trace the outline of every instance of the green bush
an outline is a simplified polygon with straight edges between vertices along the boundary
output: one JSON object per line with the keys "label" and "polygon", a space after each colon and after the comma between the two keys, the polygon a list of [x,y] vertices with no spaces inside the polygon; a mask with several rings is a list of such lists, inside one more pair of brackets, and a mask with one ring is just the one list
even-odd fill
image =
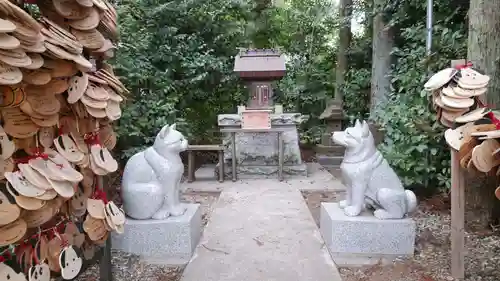
{"label": "green bush", "polygon": [[428,79],[428,67],[432,74],[450,65],[450,60],[455,58],[464,57],[466,53],[466,36],[459,27],[454,32],[438,23],[434,29],[436,39],[433,45],[434,52],[431,57],[426,58],[425,39],[425,28],[424,23],[401,29],[401,35],[405,40],[403,45],[393,50],[393,55],[397,58],[397,62],[394,66],[392,76],[393,90],[389,101],[385,108],[384,114],[377,120],[385,132],[385,142],[379,146],[383,154],[396,170],[406,186],[415,188],[430,187],[446,188],[450,186],[450,156],[448,148],[445,144],[443,135],[444,129],[436,120],[436,114],[431,108],[430,93],[423,90],[423,85]]}
{"label": "green bush", "polygon": [[[384,113],[375,120],[384,132],[386,138],[379,148],[406,186],[412,188],[446,188],[450,186],[450,158],[449,151],[443,137],[444,128],[436,121],[436,114],[431,108],[430,93],[424,91],[423,86],[430,74],[449,66],[450,60],[465,57],[466,53],[467,30],[463,20],[468,8],[468,3],[452,3],[445,1],[436,1],[434,7],[434,20],[432,54],[427,56],[426,51],[425,2],[412,0],[410,1],[390,1],[384,8],[390,23],[396,31],[395,46],[392,52],[395,60],[392,70],[392,89],[389,100],[385,107]],[[348,73],[344,100],[347,113],[351,120],[355,118],[367,118],[367,109],[370,91],[371,67],[363,63],[370,60],[371,46],[370,31],[361,38],[356,38],[351,48],[351,68]]]}
{"label": "green bush", "polygon": [[175,122],[192,142],[209,141],[214,138],[213,132],[217,124],[217,114],[236,111],[236,107],[246,96],[238,79],[232,71],[237,48],[250,44],[245,36],[249,7],[242,1],[210,0],[183,1],[149,0],[125,0],[119,4],[119,21],[121,40],[115,62],[116,70],[133,94],[132,98],[125,106],[118,130],[123,157],[127,157],[146,146],[151,145],[157,132],[163,125]]}

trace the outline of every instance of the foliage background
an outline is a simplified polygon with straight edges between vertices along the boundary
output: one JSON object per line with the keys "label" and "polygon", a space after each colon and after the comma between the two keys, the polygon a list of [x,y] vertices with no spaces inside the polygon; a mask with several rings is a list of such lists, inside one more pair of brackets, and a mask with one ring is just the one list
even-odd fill
{"label": "foliage background", "polygon": [[[247,94],[243,86],[232,72],[233,62],[238,47],[247,47],[255,43],[257,34],[265,37],[262,43],[281,48],[287,55],[287,76],[278,83],[276,102],[283,104],[286,110],[307,114],[311,118],[300,128],[301,142],[309,144],[317,144],[324,129],[324,124],[318,119],[328,99],[334,96],[336,41],[339,24],[334,0],[287,0],[285,4],[266,9],[256,20],[255,5],[260,1],[240,0],[122,0],[119,4],[119,21],[121,40],[114,63],[116,70],[133,94],[124,111],[118,127],[120,136],[119,146],[125,158],[153,142],[153,137],[163,124],[176,122],[192,143],[207,143],[215,141],[216,114],[236,112],[236,106],[246,100]],[[449,155],[443,143],[442,131],[429,108],[429,97],[422,87],[430,72],[448,66],[450,59],[466,57],[466,16],[468,1],[434,1],[434,42],[432,55],[427,57],[425,47],[425,1],[409,0],[405,1],[388,1],[383,12],[397,31],[395,40],[392,93],[384,115],[377,121],[385,132],[385,140],[380,149],[407,186],[414,188],[436,187],[445,188],[449,185]],[[371,0],[356,0],[354,11],[364,31],[354,34],[349,53],[349,68],[346,79],[344,103],[346,114],[350,119],[367,118],[370,92],[372,32],[371,20],[373,13]]]}

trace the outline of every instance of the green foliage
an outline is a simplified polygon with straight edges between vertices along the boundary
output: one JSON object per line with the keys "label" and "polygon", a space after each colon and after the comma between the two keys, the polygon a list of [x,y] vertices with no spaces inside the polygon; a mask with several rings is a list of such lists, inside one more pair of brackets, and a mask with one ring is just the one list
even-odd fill
{"label": "green foliage", "polygon": [[319,121],[317,117],[323,109],[325,99],[333,94],[334,47],[330,43],[334,15],[330,14],[325,2],[317,0],[289,2],[286,7],[272,7],[263,11],[252,1],[202,0],[123,0],[118,7],[121,40],[115,62],[116,71],[133,94],[133,98],[127,103],[120,121],[118,132],[121,136],[119,146],[127,157],[153,142],[156,133],[163,124],[176,122],[192,143],[205,143],[214,141],[218,114],[235,112],[237,105],[245,103],[248,95],[233,71],[233,63],[238,47],[263,46],[280,46],[290,59],[286,78],[279,85],[277,102],[283,103],[286,109],[309,114],[312,118],[303,128],[305,142],[317,142]]}
{"label": "green foliage", "polygon": [[362,68],[358,69],[351,68],[346,75],[346,81],[350,81],[344,86],[344,110],[351,124],[352,124],[354,120],[359,119],[365,120],[368,119],[369,111],[370,93],[370,89],[371,69]]}
{"label": "green foliage", "polygon": [[237,104],[246,97],[236,76],[232,73],[233,59],[237,52],[237,48],[248,44],[245,34],[248,17],[248,7],[242,2],[219,0],[168,1],[164,0],[126,0],[120,3],[119,10],[121,41],[115,64],[117,71],[133,94],[132,100],[126,104],[119,126],[119,134],[128,138],[120,138],[120,144],[126,157],[152,143],[157,132],[164,124],[176,122],[192,141],[211,140],[210,130],[216,127],[217,114],[234,111]]}
{"label": "green foliage", "polygon": [[[286,111],[306,114],[310,118],[300,127],[301,143],[318,144],[324,128],[318,117],[324,109],[326,101],[334,95],[337,30],[341,23],[336,18],[336,8],[330,0],[288,0],[278,7],[269,7],[270,0],[123,0],[119,6],[119,24],[121,39],[115,63],[116,71],[133,94],[124,109],[118,132],[121,136],[119,146],[126,157],[152,143],[156,132],[166,123],[176,122],[192,143],[205,143],[214,141],[213,131],[217,129],[217,114],[236,112],[236,105],[245,103],[248,94],[232,71],[234,58],[238,47],[280,47],[287,57],[287,74],[277,85],[275,103],[283,104]],[[449,185],[449,154],[442,137],[443,128],[436,122],[434,113],[430,110],[428,93],[421,90],[429,74],[449,65],[451,59],[466,57],[466,29],[464,23],[469,1],[434,0],[434,40],[432,56],[427,56],[425,48],[425,1],[389,1],[382,7],[372,7],[372,1],[356,0],[353,7],[354,15],[361,16],[365,32],[354,36],[348,53],[349,66],[344,87],[344,108],[350,120],[357,118],[367,119],[370,97],[372,38],[372,14],[381,10],[396,32],[394,55],[395,63],[392,70],[392,92],[384,114],[376,120],[385,132],[386,140],[379,148],[408,187],[443,187]],[[259,5],[268,7],[261,10]]]}
{"label": "green foliage", "polygon": [[[443,133],[444,129],[436,120],[436,114],[430,107],[429,93],[423,91],[423,85],[429,77],[429,72],[433,73],[450,65],[450,60],[466,56],[466,28],[463,20],[468,9],[466,1],[453,2],[445,1],[434,1],[434,21],[432,55],[428,57],[426,53],[426,29],[425,25],[426,11],[426,1],[411,1],[390,1],[383,7],[375,7],[377,13],[382,8],[391,26],[396,30],[395,47],[392,52],[395,60],[392,71],[392,92],[384,113],[376,121],[385,133],[385,140],[379,148],[389,162],[393,166],[405,185],[412,188],[437,187],[442,188],[449,187],[450,171],[449,151],[444,142]],[[371,71],[371,30],[367,30],[363,37],[354,39],[350,52],[351,59],[345,91],[345,108],[350,118],[367,118],[367,107],[369,103]]]}
{"label": "green foliage", "polygon": [[275,31],[272,38],[275,46],[279,46],[286,52],[288,60],[287,67],[287,74],[278,85],[278,90],[281,94],[276,97],[276,102],[282,104],[288,112],[298,112],[308,115],[309,119],[301,125],[300,138],[302,143],[313,144],[319,143],[324,128],[322,123],[318,118],[323,111],[327,100],[333,97],[335,85],[335,47],[332,43],[335,29],[337,24],[331,3],[327,1],[315,0],[302,1],[294,0],[288,3],[289,7],[274,9],[271,19]]}
{"label": "green foliage", "polygon": [[351,124],[354,119],[367,119],[369,114],[370,96],[371,70],[371,62],[372,42],[371,37],[366,35],[353,37],[349,52],[349,69],[346,75],[346,83],[344,86],[344,110]]}
{"label": "green foliage", "polygon": [[450,59],[463,58],[466,54],[466,44],[467,38],[463,24],[451,24],[454,17],[438,18],[434,26],[434,40],[432,48],[433,52],[430,57],[426,57],[425,41],[426,33],[425,22],[418,22],[406,27],[400,27],[398,42],[392,53],[397,61],[393,68],[391,98],[378,122],[385,129],[386,141],[379,147],[387,159],[397,171],[406,186],[419,187],[438,187],[442,188],[450,186],[450,157],[448,149],[444,142],[443,133],[444,129],[436,120],[436,112],[430,109],[430,93],[423,90],[423,84],[428,80],[428,71],[434,73],[450,65]]}

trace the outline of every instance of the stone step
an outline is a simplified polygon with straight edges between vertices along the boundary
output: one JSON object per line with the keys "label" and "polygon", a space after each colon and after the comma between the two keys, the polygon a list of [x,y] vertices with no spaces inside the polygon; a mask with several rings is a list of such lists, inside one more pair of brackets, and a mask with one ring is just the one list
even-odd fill
{"label": "stone step", "polygon": [[328,170],[335,178],[340,180],[342,178],[342,174],[339,166],[329,166],[331,167],[326,167]]}
{"label": "stone step", "polygon": [[[278,174],[278,169],[279,169],[277,165],[237,165],[237,179],[248,179],[271,178],[276,178]],[[292,176],[300,176],[307,177],[307,165],[304,163],[296,165],[283,165],[283,171],[284,177],[288,179]],[[225,174],[225,179],[232,179],[232,164],[226,164],[224,168]],[[218,173],[218,169],[214,172]]]}
{"label": "stone step", "polygon": [[327,145],[317,144],[314,149],[317,154],[324,155],[339,156],[343,156],[345,151],[345,148],[339,145]]}
{"label": "stone step", "polygon": [[343,156],[339,156],[321,155],[316,155],[317,161],[319,164],[323,166],[328,168],[331,167],[339,167],[342,162],[343,158]]}

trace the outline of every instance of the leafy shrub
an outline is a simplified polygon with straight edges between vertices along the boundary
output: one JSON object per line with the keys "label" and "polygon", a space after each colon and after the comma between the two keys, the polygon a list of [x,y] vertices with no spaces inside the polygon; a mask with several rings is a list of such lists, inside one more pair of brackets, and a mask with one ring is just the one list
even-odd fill
{"label": "leafy shrub", "polygon": [[[444,142],[443,133],[444,129],[436,120],[436,114],[430,107],[430,93],[423,91],[423,86],[430,74],[449,66],[450,60],[465,57],[466,51],[467,29],[463,20],[468,9],[467,1],[452,2],[439,0],[434,3],[434,19],[432,55],[426,56],[426,28],[423,20],[426,16],[426,1],[389,1],[384,9],[391,26],[396,29],[395,47],[393,53],[395,63],[392,70],[392,91],[384,112],[376,121],[384,132],[385,141],[378,147],[407,187],[416,188],[445,188],[450,186],[450,157],[448,149]],[[365,62],[371,62],[371,30],[367,31],[362,38],[355,38],[350,51],[351,55],[350,69],[347,75],[346,91],[344,101],[347,114],[350,118],[367,118],[367,108],[370,92],[371,66]]]}
{"label": "leafy shrub", "polygon": [[351,124],[355,119],[359,119],[364,120],[368,119],[369,111],[370,93],[370,89],[371,69],[361,68],[363,69],[357,69],[351,68],[346,75],[346,81],[348,82],[344,87],[344,110]]}
{"label": "leafy shrub", "polygon": [[436,113],[430,109],[430,93],[423,90],[423,84],[428,80],[427,69],[434,73],[450,65],[450,59],[465,57],[466,51],[466,36],[461,28],[453,31],[438,23],[433,30],[437,39],[433,45],[434,52],[430,58],[426,58],[425,39],[425,24],[418,24],[400,30],[405,43],[401,47],[393,49],[393,55],[397,58],[397,62],[394,66],[392,76],[393,90],[383,115],[377,120],[385,132],[386,140],[380,147],[383,154],[396,170],[406,186],[413,187],[438,187],[442,188],[450,186],[450,153],[444,142],[443,128],[436,120]]}
{"label": "leafy shrub", "polygon": [[236,111],[236,107],[246,96],[238,79],[232,71],[234,58],[238,51],[237,47],[249,45],[245,33],[248,16],[248,8],[244,1],[208,0],[195,1],[139,0],[125,0],[120,3],[119,10],[121,41],[115,63],[116,70],[133,94],[132,98],[126,105],[119,123],[120,147],[123,151],[123,156],[127,157],[146,146],[151,145],[157,132],[163,125],[175,122],[192,142],[211,141],[214,137],[211,133],[217,124],[217,114]]}

